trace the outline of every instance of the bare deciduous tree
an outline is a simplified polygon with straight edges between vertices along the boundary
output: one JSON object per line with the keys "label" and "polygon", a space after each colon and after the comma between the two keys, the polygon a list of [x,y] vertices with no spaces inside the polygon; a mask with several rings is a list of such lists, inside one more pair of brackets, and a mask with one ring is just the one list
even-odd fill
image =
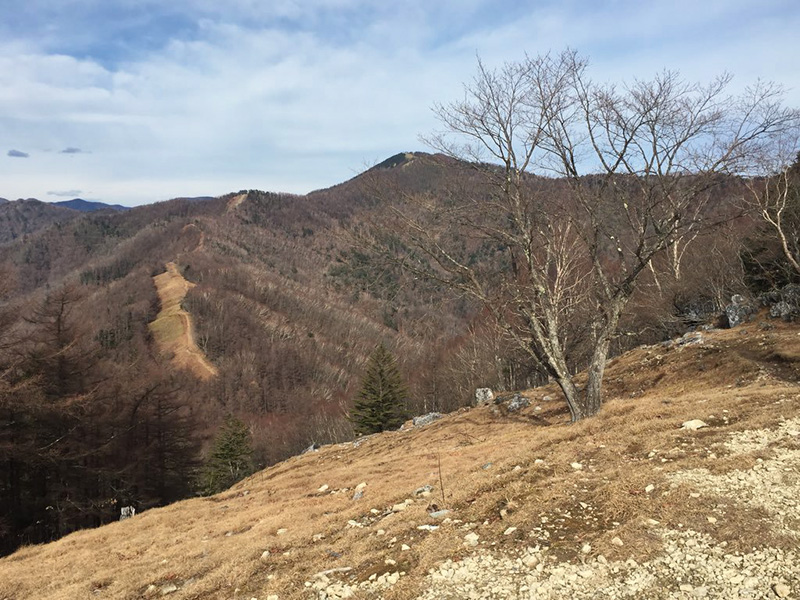
{"label": "bare deciduous tree", "polygon": [[795,273],[800,275],[800,197],[797,180],[800,161],[791,162],[791,158],[800,156],[796,154],[798,143],[797,137],[793,135],[784,138],[775,153],[763,155],[759,163],[762,177],[748,179],[746,183],[749,195],[746,201],[776,236],[784,256]]}
{"label": "bare deciduous tree", "polygon": [[[480,302],[495,318],[507,336],[528,353],[563,390],[573,421],[595,414],[601,406],[604,368],[621,318],[643,272],[654,266],[653,258],[675,247],[679,256],[709,213],[715,190],[725,175],[750,173],[755,155],[768,153],[776,136],[797,125],[797,113],[781,106],[781,89],[761,83],[739,97],[726,94],[730,78],[725,75],[706,85],[689,83],[671,71],[621,87],[592,82],[587,73],[587,61],[571,50],[506,64],[495,71],[479,61],[477,74],[465,88],[464,100],[434,107],[444,130],[425,140],[434,148],[473,170],[458,183],[462,187],[446,199],[417,196],[395,206],[395,225],[416,254],[405,262],[412,271],[438,281]],[[573,376],[577,367],[587,367],[587,383],[580,389]]]}

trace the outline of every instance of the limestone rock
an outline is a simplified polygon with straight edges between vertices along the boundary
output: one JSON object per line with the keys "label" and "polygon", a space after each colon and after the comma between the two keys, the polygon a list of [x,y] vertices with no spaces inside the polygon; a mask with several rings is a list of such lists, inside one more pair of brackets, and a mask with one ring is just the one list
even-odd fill
{"label": "limestone rock", "polygon": [[482,406],[491,404],[494,398],[494,394],[490,388],[477,388],[475,392],[475,406]]}

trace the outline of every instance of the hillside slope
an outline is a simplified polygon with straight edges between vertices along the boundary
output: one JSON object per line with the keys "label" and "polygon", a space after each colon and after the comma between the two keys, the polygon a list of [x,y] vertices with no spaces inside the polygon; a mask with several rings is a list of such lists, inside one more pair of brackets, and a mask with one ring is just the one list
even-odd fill
{"label": "hillside slope", "polygon": [[[762,321],[736,329],[692,334],[671,343],[639,348],[614,360],[607,371],[608,401],[599,416],[572,425],[554,387],[526,391],[532,406],[510,414],[506,404],[462,410],[427,425],[324,447],[266,469],[218,496],[184,501],[94,530],[75,533],[51,544],[24,548],[0,561],[0,599],[146,598],[167,595],[171,598],[522,598],[609,597],[654,598],[727,597],[767,598],[800,592],[798,473],[800,466],[800,329],[795,325]],[[682,422],[701,418],[707,426],[696,430],[681,428]]]}

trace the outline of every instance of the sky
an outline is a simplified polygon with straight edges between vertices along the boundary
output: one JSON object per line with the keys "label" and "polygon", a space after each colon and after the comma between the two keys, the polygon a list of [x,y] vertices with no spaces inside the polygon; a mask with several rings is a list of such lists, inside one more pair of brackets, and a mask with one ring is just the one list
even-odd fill
{"label": "sky", "polygon": [[763,78],[787,87],[786,104],[800,108],[800,2],[793,0],[441,0],[87,0],[0,0],[0,198],[35,197],[49,202],[77,197],[132,206],[180,196],[220,195],[242,189],[300,193],[336,185],[397,152],[427,150],[419,137],[437,128],[431,106],[458,99],[474,73],[478,56],[489,66],[569,47],[589,57],[591,78],[622,83],[674,69],[690,80],[705,82],[726,71],[734,75],[733,91]]}

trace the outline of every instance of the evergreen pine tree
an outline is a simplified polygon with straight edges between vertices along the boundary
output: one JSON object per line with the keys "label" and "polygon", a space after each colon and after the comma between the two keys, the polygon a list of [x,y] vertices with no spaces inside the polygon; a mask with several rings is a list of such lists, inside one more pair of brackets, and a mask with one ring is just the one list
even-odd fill
{"label": "evergreen pine tree", "polygon": [[253,473],[255,469],[252,458],[253,451],[250,433],[246,425],[240,420],[230,415],[225,420],[216,437],[213,447],[202,472],[200,484],[202,493],[209,495],[223,491],[247,476]]}
{"label": "evergreen pine tree", "polygon": [[366,373],[363,379],[362,386],[350,415],[356,434],[369,434],[398,428],[406,418],[404,405],[408,394],[394,358],[385,346],[381,343],[369,358]]}

